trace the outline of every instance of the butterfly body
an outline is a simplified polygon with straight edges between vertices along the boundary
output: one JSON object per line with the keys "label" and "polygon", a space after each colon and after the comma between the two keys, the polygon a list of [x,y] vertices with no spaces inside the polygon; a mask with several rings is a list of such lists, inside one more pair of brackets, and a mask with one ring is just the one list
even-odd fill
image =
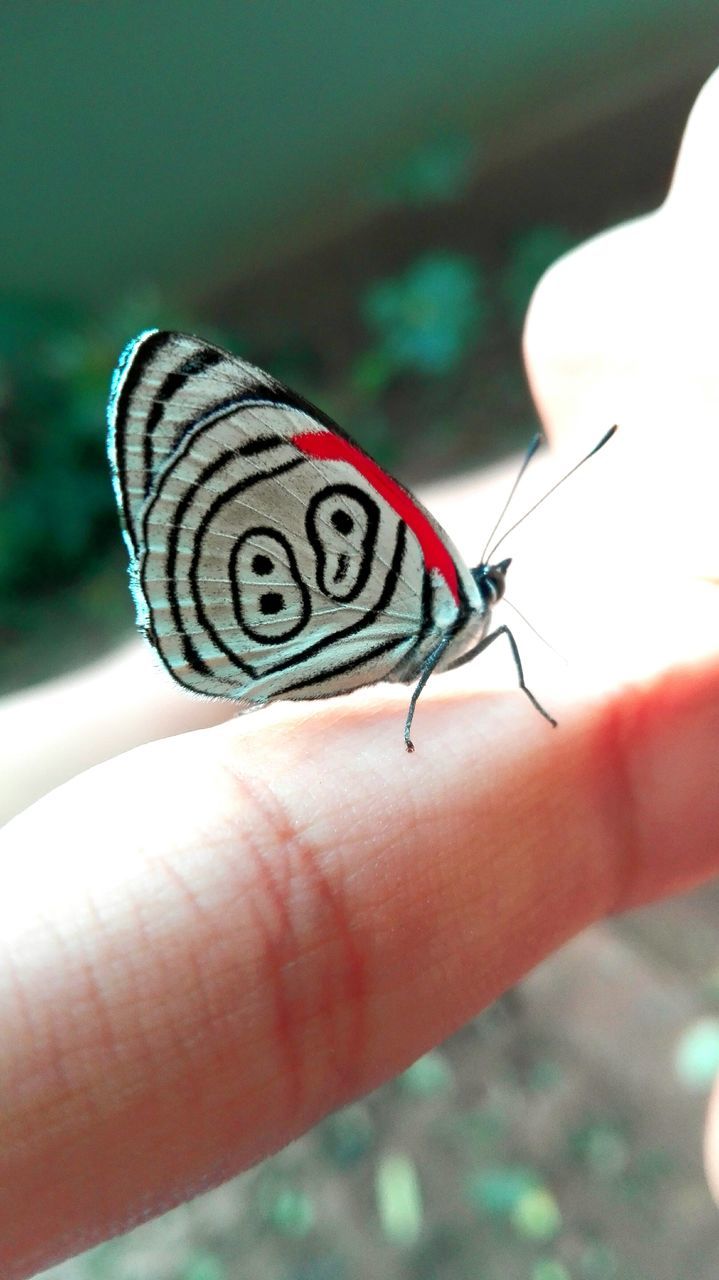
{"label": "butterfly body", "polygon": [[384,680],[424,684],[430,673],[459,665],[487,642],[492,606],[503,592],[507,561],[469,570],[441,527],[414,497],[358,447],[326,415],[262,371],[201,340],[182,334],[146,331],[126,347],[114,375],[108,412],[110,462],[130,560],[130,578],[140,627],[172,676],[184,687],[200,694],[228,697],[245,708],[276,700],[326,698]]}

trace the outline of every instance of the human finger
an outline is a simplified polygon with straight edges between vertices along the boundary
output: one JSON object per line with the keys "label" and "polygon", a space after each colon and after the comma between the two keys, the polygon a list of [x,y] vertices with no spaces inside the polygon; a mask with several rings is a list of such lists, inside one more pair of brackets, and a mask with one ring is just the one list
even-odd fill
{"label": "human finger", "polygon": [[143,742],[217,723],[232,714],[226,704],[187,697],[165,678],[147,648],[137,640],[124,645],[109,656],[71,673],[0,699],[0,825],[54,787],[87,768]]}
{"label": "human finger", "polygon": [[281,710],[146,746],[88,772],[38,803],[4,829],[1,848],[0,1149],[0,1269],[7,1280],[26,1274],[216,1182],[282,1145],[336,1106],[382,1082],[465,1021],[580,928],[602,915],[685,887],[716,871],[719,808],[713,752],[719,729],[719,671],[716,664],[689,668],[620,695],[589,698],[565,709],[561,731],[552,731],[517,693],[479,697],[469,672],[448,676],[439,694],[420,707],[414,757],[401,749],[401,703],[390,694],[370,693],[311,712]]}

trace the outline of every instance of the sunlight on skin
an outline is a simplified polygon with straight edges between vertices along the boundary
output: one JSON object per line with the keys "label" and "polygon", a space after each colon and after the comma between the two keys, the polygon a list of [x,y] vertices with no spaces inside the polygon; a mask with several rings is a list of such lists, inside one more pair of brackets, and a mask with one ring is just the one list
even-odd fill
{"label": "sunlight on skin", "polygon": [[[716,654],[719,602],[719,366],[717,360],[717,314],[719,307],[719,165],[719,72],[714,73],[695,103],[682,144],[670,193],[660,210],[599,237],[562,260],[547,274],[533,300],[525,332],[525,351],[533,395],[556,440],[573,439],[578,427],[599,427],[604,416],[623,422],[631,458],[621,477],[614,478],[606,552],[617,568],[619,591],[613,605],[625,625],[632,657],[645,658],[647,672]],[[719,1201],[719,1085],[708,1111],[705,1147],[707,1174],[712,1193]],[[719,736],[709,745],[719,788]],[[622,680],[629,652],[616,651],[617,680]]]}
{"label": "sunlight on skin", "polygon": [[[698,102],[671,195],[661,211],[592,240],[550,270],[533,300],[525,338],[529,376],[554,449],[534,466],[515,503],[518,515],[617,420],[621,433],[501,549],[514,557],[508,580],[509,597],[569,660],[566,669],[516,622],[530,685],[561,721],[554,732],[517,692],[506,651],[432,681],[417,713],[414,758],[404,754],[401,735],[407,689],[371,689],[324,705],[279,706],[208,729],[228,708],[183,697],[134,645],[116,660],[0,707],[7,807],[97,759],[152,737],[169,736],[81,775],[6,826],[0,843],[0,936],[7,958],[0,971],[0,1273],[13,1280],[219,1180],[288,1141],[332,1107],[375,1086],[455,1029],[573,933],[608,912],[679,890],[717,872],[719,700],[719,592],[702,578],[719,577],[716,489],[719,389],[712,302],[719,294],[719,244],[706,204],[718,205],[714,166],[719,128],[719,79],[714,77]],[[514,471],[504,468],[439,488],[428,501],[471,563],[477,559]],[[712,1126],[707,1146],[710,1172],[716,1159]]]}
{"label": "sunlight on skin", "polygon": [[719,577],[719,525],[717,521],[716,478],[719,474],[719,376],[717,372],[716,334],[719,299],[719,171],[716,166],[719,84],[716,73],[697,100],[681,150],[670,194],[660,210],[600,236],[563,259],[547,274],[530,307],[525,336],[525,350],[534,397],[557,442],[574,442],[577,433],[599,433],[609,420],[622,423],[622,465],[607,475],[612,495],[606,534],[610,551],[621,550],[636,572],[638,548],[641,568],[664,579],[664,590],[679,574],[679,596],[694,579]]}
{"label": "sunlight on skin", "polygon": [[188,698],[165,674],[146,645],[134,639],[113,654],[71,674],[0,699],[0,825],[51,789],[89,767],[142,742],[221,722],[233,713],[223,703]]}

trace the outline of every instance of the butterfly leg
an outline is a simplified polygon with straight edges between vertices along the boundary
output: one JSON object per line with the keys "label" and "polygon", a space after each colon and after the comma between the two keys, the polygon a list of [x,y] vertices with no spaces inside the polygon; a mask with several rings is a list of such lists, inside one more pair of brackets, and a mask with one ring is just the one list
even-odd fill
{"label": "butterfly leg", "polygon": [[404,739],[407,751],[411,754],[415,749],[410,736],[412,723],[416,705],[420,695],[437,664],[453,638],[451,633],[444,636],[442,640],[424,661],[419,679],[412,693],[405,724]]}
{"label": "butterfly leg", "polygon": [[534,707],[553,727],[557,727],[557,722],[541,704],[526,685],[519,650],[512,632],[506,625],[502,625],[485,637],[472,649],[461,657],[457,662],[452,664],[451,669],[470,661],[481,653],[500,636],[506,635],[513,657],[518,678],[519,687],[527,696]]}

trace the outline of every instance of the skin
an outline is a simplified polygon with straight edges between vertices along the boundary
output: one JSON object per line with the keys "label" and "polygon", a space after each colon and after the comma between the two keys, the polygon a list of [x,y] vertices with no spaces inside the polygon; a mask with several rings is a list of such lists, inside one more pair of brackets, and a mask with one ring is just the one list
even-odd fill
{"label": "skin", "polygon": [[[228,708],[183,697],[137,646],[87,672],[8,701],[0,710],[0,763],[5,811],[29,804],[0,834],[0,1274],[15,1280],[172,1205],[276,1150],[335,1107],[381,1083],[458,1027],[576,932],[606,915],[689,888],[715,873],[719,859],[719,616],[716,478],[719,473],[719,368],[715,353],[715,301],[719,293],[719,186],[713,166],[719,132],[719,77],[707,84],[690,119],[672,190],[662,210],[586,243],[548,272],[529,310],[525,346],[530,382],[554,450],[527,480],[518,512],[618,420],[618,437],[505,544],[508,595],[571,659],[566,671],[503,609],[497,619],[515,626],[530,686],[561,722],[554,731],[513,687],[513,669],[501,642],[477,663],[431,681],[416,712],[414,757],[401,744],[408,690],[378,687],[338,701],[276,708],[219,724]],[[450,486],[426,499],[460,545],[475,556],[511,479],[511,469]],[[708,1114],[707,1163],[710,1185],[719,1189],[718,1103]]]}

